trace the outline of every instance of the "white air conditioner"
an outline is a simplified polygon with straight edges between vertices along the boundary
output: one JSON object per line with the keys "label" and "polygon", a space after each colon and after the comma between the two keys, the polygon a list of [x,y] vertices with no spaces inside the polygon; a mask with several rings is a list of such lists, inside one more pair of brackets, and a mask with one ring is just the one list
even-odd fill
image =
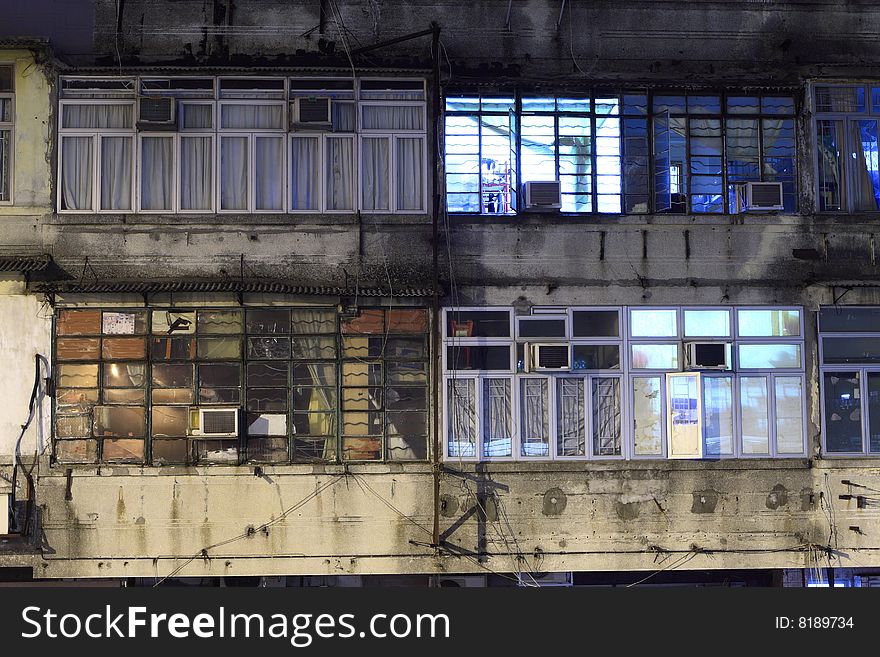
{"label": "white air conditioner", "polygon": [[782,183],[774,182],[749,182],[747,185],[747,205],[750,210],[783,210],[783,190]]}
{"label": "white air conditioner", "polygon": [[191,408],[189,433],[193,436],[212,437],[237,437],[239,432],[239,412],[237,408]]}
{"label": "white air conditioner", "polygon": [[329,128],[331,124],[331,99],[328,97],[300,97],[293,100],[291,104],[291,121],[292,125],[298,127]]}
{"label": "white air conditioner", "polygon": [[559,181],[531,181],[523,183],[523,197],[525,209],[540,210],[546,210],[561,209],[561,194]]}
{"label": "white air conditioner", "polygon": [[483,588],[487,586],[487,581],[486,576],[480,575],[472,575],[468,576],[438,576],[438,587],[464,588]]}
{"label": "white air conditioner", "polygon": [[158,97],[144,96],[139,99],[139,106],[137,128],[144,130],[164,130],[173,129],[176,125],[176,99],[171,97]]}
{"label": "white air conditioner", "polygon": [[557,343],[535,344],[526,343],[525,347],[526,359],[526,371],[561,371],[570,369],[570,349],[568,343]]}
{"label": "white air conditioner", "polygon": [[719,342],[689,342],[685,345],[685,356],[687,369],[694,370],[731,370],[731,356],[732,348],[731,343]]}

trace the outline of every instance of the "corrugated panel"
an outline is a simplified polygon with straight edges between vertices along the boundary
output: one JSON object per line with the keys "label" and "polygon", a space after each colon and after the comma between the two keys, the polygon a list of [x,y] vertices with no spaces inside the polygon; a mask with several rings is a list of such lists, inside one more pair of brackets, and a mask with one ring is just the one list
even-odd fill
{"label": "corrugated panel", "polygon": [[14,272],[25,273],[41,271],[47,269],[52,260],[50,255],[32,256],[8,256],[0,255],[0,272]]}
{"label": "corrugated panel", "polygon": [[[203,75],[216,76],[250,74],[260,73],[265,74],[288,75],[306,74],[315,75],[340,75],[351,76],[351,67],[317,66],[206,66],[146,65],[139,67],[125,67],[120,74],[120,67],[73,67],[65,71],[65,75],[106,76],[125,76],[140,75],[145,76],[168,75]],[[431,73],[431,69],[416,67],[412,68],[390,67],[367,67],[355,66],[358,75],[373,75],[377,76],[398,75],[427,75]]]}
{"label": "corrugated panel", "polygon": [[328,296],[403,297],[428,297],[432,295],[432,287],[403,287],[390,290],[386,288],[369,287],[353,288],[337,286],[304,285],[275,281],[232,281],[117,281],[95,282],[56,282],[34,284],[33,289],[38,292],[53,293],[175,293],[183,292],[194,293],[226,292],[261,293]]}

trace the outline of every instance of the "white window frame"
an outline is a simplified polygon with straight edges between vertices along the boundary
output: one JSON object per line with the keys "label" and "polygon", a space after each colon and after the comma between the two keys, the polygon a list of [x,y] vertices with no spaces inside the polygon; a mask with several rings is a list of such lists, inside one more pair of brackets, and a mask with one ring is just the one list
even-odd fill
{"label": "white window frame", "polygon": [[4,122],[0,117],[0,132],[9,132],[8,151],[7,155],[8,161],[9,175],[7,180],[8,186],[8,199],[0,199],[0,206],[14,206],[15,168],[15,121],[16,117],[15,88],[16,65],[14,61],[0,61],[0,67],[11,69],[12,91],[0,93],[0,99],[8,100],[10,104],[10,121]]}

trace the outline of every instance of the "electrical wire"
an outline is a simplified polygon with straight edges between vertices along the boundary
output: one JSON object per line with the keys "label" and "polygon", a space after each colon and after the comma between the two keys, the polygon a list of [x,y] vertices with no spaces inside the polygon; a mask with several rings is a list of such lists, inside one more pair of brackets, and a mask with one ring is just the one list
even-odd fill
{"label": "electrical wire", "polygon": [[207,551],[224,546],[250,536],[257,532],[262,531],[280,522],[292,513],[300,508],[345,477],[345,472],[334,477],[320,486],[311,493],[283,511],[278,517],[266,522],[255,528],[250,528],[235,536],[205,547],[194,554],[183,563],[155,583],[153,587],[157,587],[170,578],[174,577],[193,561],[199,557],[210,558]]}

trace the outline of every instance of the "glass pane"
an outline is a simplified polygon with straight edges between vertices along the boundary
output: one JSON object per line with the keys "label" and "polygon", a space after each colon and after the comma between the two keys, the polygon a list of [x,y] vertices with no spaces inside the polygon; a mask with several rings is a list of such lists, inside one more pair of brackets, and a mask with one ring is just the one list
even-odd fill
{"label": "glass pane", "polygon": [[802,454],[804,450],[804,444],[803,408],[804,402],[803,381],[802,377],[775,377],[776,438],[777,454]]}
{"label": "glass pane", "polygon": [[863,87],[830,86],[817,86],[815,90],[816,112],[831,112],[840,113],[865,111],[865,93]]}
{"label": "glass pane", "polygon": [[507,371],[511,369],[511,346],[456,346],[447,346],[447,358],[446,367],[450,370],[498,370]]}
{"label": "glass pane", "polygon": [[284,334],[289,332],[290,315],[288,310],[281,310],[274,309],[270,310],[247,310],[247,332],[261,334],[276,334],[280,333]]}
{"label": "glass pane", "polygon": [[290,357],[291,351],[290,339],[287,337],[270,337],[248,337],[247,342],[247,352],[248,358],[269,359],[286,359]]}
{"label": "glass pane", "polygon": [[557,378],[557,456],[586,456],[586,441],[584,380],[579,378]]}
{"label": "glass pane", "polygon": [[703,377],[704,439],[704,455],[708,457],[733,454],[733,381],[731,377]]}
{"label": "glass pane", "polygon": [[390,210],[390,199],[389,195],[391,170],[390,151],[390,141],[386,138],[364,138],[361,142],[361,188],[362,206],[363,210]]}
{"label": "glass pane", "polygon": [[141,186],[140,194],[141,200],[141,209],[151,211],[172,210],[174,194],[174,141],[172,137],[144,137],[141,142],[141,172],[140,176]]}
{"label": "glass pane", "polygon": [[152,333],[157,335],[168,334],[191,334],[195,332],[196,326],[196,312],[177,312],[157,310],[152,312]]}
{"label": "glass pane", "polygon": [[843,159],[845,139],[843,121],[820,120],[816,121],[817,142],[818,172],[818,202],[820,211],[839,211],[843,209]]}
{"label": "glass pane", "polygon": [[766,377],[741,377],[740,382],[740,395],[742,438],[742,454],[769,454],[769,432],[768,393]]}
{"label": "glass pane", "polygon": [[109,363],[103,365],[103,387],[140,387],[144,385],[146,378],[146,365],[142,363]]}
{"label": "glass pane", "polygon": [[860,376],[860,372],[826,372],[823,377],[824,391],[824,415],[825,447],[829,453],[859,453],[863,451]]}
{"label": "glass pane", "polygon": [[152,435],[155,437],[186,437],[189,421],[189,409],[186,407],[171,407],[153,406],[151,413],[151,419]]}
{"label": "glass pane", "polygon": [[483,396],[484,412],[483,435],[483,457],[512,457],[513,431],[511,379],[489,378],[483,381]]}
{"label": "glass pane", "polygon": [[518,327],[519,337],[526,338],[532,338],[537,337],[541,338],[566,337],[566,319],[518,318]]}
{"label": "glass pane", "polygon": [[76,137],[66,136],[62,138],[61,179],[62,207],[66,210],[93,210],[93,155],[94,141],[92,137]]}
{"label": "glass pane", "polygon": [[210,211],[213,207],[213,186],[214,182],[213,171],[213,139],[209,137],[197,137],[181,136],[180,143],[180,209],[186,211]]}
{"label": "glass pane", "polygon": [[819,323],[820,331],[827,332],[880,332],[880,308],[841,307],[823,308],[819,311]]}
{"label": "glass pane", "polygon": [[738,332],[740,337],[777,337],[800,336],[800,310],[738,310],[737,314],[738,322]]}
{"label": "glass pane", "polygon": [[199,359],[208,360],[232,360],[241,358],[241,347],[240,338],[236,337],[218,337],[216,338],[199,338],[197,342],[197,354]]}
{"label": "glass pane", "polygon": [[[272,413],[247,413],[247,436],[287,436],[287,416],[284,414]],[[254,456],[252,448],[252,442],[249,440],[249,457],[258,460],[286,460],[287,448],[286,440],[279,442],[278,447],[282,447],[284,454],[277,459],[266,458],[265,454],[261,457]]]}
{"label": "glass pane", "polygon": [[59,364],[57,367],[57,383],[58,387],[82,388],[96,388],[98,384],[98,364],[85,364],[81,365],[67,364]]}
{"label": "glass pane", "polygon": [[144,405],[145,399],[145,391],[142,389],[128,389],[123,388],[119,389],[103,389],[102,393],[103,403],[108,404]]}
{"label": "glass pane", "polygon": [[246,378],[248,387],[286,386],[288,382],[288,367],[286,363],[271,363],[251,362],[247,364],[247,373]]}
{"label": "glass pane", "polygon": [[318,210],[320,205],[320,139],[296,137],[291,139],[290,181],[291,210]]}
{"label": "glass pane", "polygon": [[100,206],[102,210],[131,210],[133,154],[133,137],[102,137],[100,141],[101,145],[100,176],[101,202]]}
{"label": "glass pane", "polygon": [[322,386],[327,387],[336,385],[336,367],[335,363],[294,363],[291,368],[292,370],[292,383],[296,386],[304,385],[309,386]]}
{"label": "glass pane", "polygon": [[236,334],[241,332],[242,328],[242,319],[240,311],[199,311],[197,315],[198,327],[199,334]]}
{"label": "glass pane", "polygon": [[449,379],[447,386],[448,422],[447,451],[449,456],[476,457],[476,437],[477,433],[476,424],[477,411],[475,389],[475,381],[471,379]]}
{"label": "glass pane", "polygon": [[220,168],[220,192],[221,209],[228,210],[248,210],[249,152],[249,139],[245,137],[223,137],[221,141]]}
{"label": "glass pane", "polygon": [[880,452],[880,373],[870,371],[867,375],[868,403],[869,423],[869,451],[875,454]]}
{"label": "glass pane", "polygon": [[102,332],[106,335],[143,335],[146,331],[146,312],[105,312],[102,313]]}
{"label": "glass pane", "polygon": [[335,333],[336,329],[336,313],[334,310],[322,309],[293,309],[291,312],[291,332],[295,334],[306,334]]}
{"label": "glass pane", "polygon": [[249,388],[247,394],[247,411],[263,413],[268,412],[286,412],[288,405],[287,400],[288,396],[286,388],[263,389],[257,388]]}
{"label": "glass pane", "polygon": [[596,369],[620,369],[620,346],[615,344],[613,345],[573,345],[573,369],[587,369],[591,370]]}
{"label": "glass pane", "polygon": [[684,310],[684,336],[689,337],[730,337],[730,312],[726,310]]}
{"label": "glass pane", "polygon": [[541,379],[528,378],[520,380],[521,428],[521,455],[527,457],[541,456],[546,457],[550,455],[549,448],[550,440],[548,394],[548,379]]}
{"label": "glass pane", "polygon": [[446,316],[446,337],[511,337],[510,311],[447,311]]}
{"label": "glass pane", "polygon": [[631,363],[633,369],[678,369],[678,344],[632,344]]}
{"label": "glass pane", "polygon": [[878,162],[878,137],[877,122],[873,120],[849,121],[850,145],[850,156],[852,183],[849,195],[853,211],[876,211],[880,206],[880,162]]}
{"label": "glass pane", "polygon": [[195,358],[195,340],[188,338],[153,338],[151,342],[151,359],[155,361],[158,360],[187,360]]}
{"label": "glass pane", "polygon": [[95,407],[94,426],[94,436],[99,437],[144,437],[146,428],[144,407],[107,406]]}
{"label": "glass pane", "polygon": [[744,369],[801,368],[801,346],[794,344],[738,344],[739,354],[739,367]]}
{"label": "glass pane", "polygon": [[178,388],[191,387],[193,383],[193,366],[190,364],[154,364],[152,367],[152,384],[154,388]]}
{"label": "glass pane", "polygon": [[621,435],[620,380],[616,378],[592,378],[593,454],[597,456],[619,456],[621,452]]}
{"label": "glass pane", "polygon": [[677,323],[677,311],[673,309],[631,309],[630,314],[630,333],[632,337],[674,337],[678,336]]}
{"label": "glass pane", "polygon": [[396,188],[396,206],[397,210],[419,211],[424,210],[425,159],[424,150],[424,140],[415,138],[399,138],[395,140],[396,146],[395,154]]}
{"label": "glass pane", "polygon": [[572,311],[572,334],[576,337],[618,337],[620,333],[619,326],[619,312],[615,310],[601,310],[597,311]]}
{"label": "glass pane", "polygon": [[55,345],[55,353],[57,361],[96,360],[99,358],[100,348],[100,338],[57,338]]}
{"label": "glass pane", "polygon": [[234,364],[201,364],[198,366],[200,386],[205,387],[234,387],[240,385],[240,365],[236,363]]}
{"label": "glass pane", "polygon": [[880,363],[880,337],[853,337],[828,337],[822,338],[823,356],[823,364],[873,364]]}
{"label": "glass pane", "polygon": [[633,415],[634,437],[634,454],[642,456],[652,455],[657,456],[662,455],[663,420],[662,408],[661,381],[660,377],[635,377],[633,381]]}
{"label": "glass pane", "polygon": [[350,138],[327,138],[325,144],[325,208],[330,211],[354,210],[354,180],[356,172],[354,166],[354,140]]}

